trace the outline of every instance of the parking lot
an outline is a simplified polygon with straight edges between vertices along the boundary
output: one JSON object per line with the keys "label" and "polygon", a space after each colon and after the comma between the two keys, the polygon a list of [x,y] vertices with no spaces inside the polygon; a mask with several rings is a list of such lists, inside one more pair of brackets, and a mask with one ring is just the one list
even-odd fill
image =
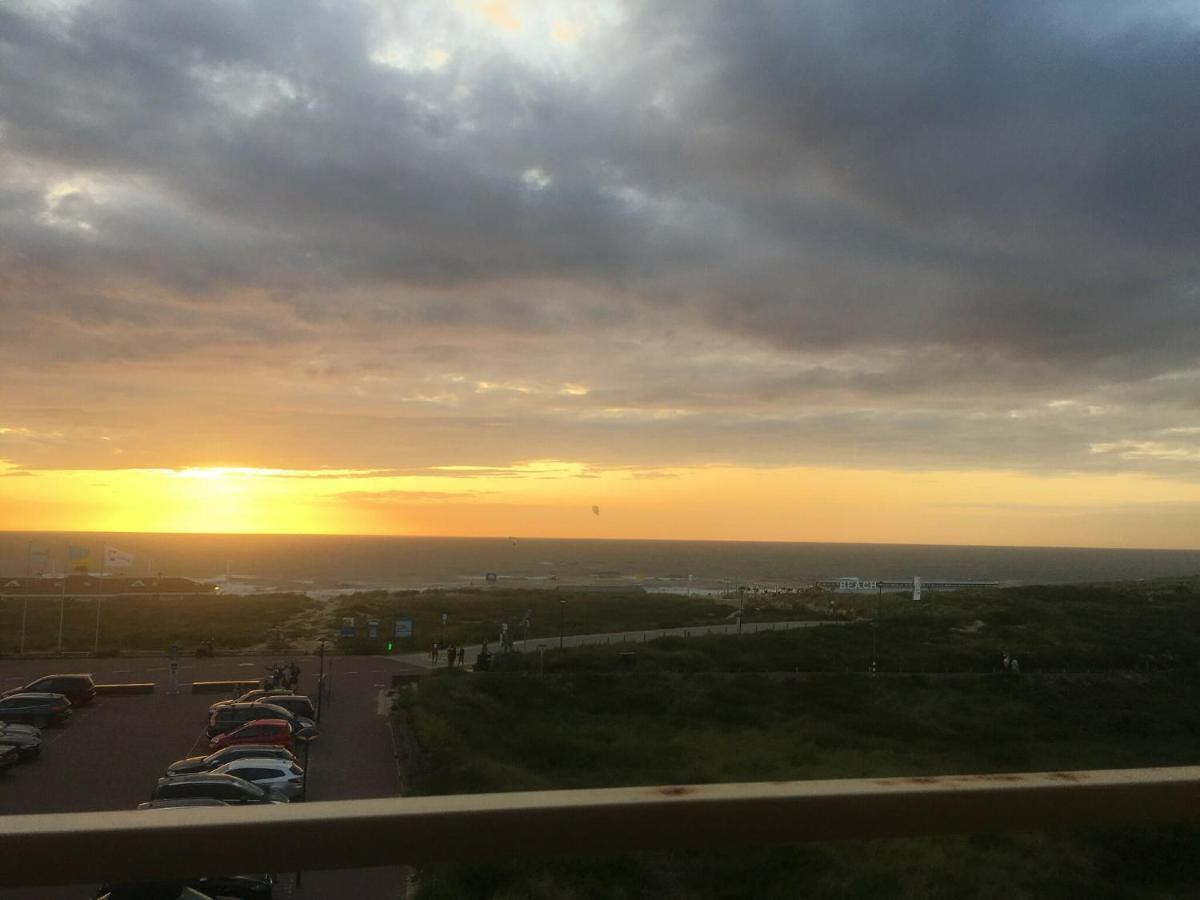
{"label": "parking lot", "polygon": [[[41,758],[0,773],[0,815],[130,809],[146,799],[167,766],[179,758],[206,753],[205,725],[208,706],[224,697],[218,694],[190,694],[192,681],[261,678],[272,663],[294,660],[302,669],[298,691],[316,699],[317,657],[180,659],[178,695],[170,695],[167,659],[43,660],[0,660],[0,689],[7,690],[54,672],[91,672],[97,684],[151,681],[158,685],[152,695],[98,696],[91,706],[76,709],[69,724],[45,729]],[[331,688],[322,710],[320,738],[311,745],[307,771],[309,800],[334,800],[397,795],[398,780],[390,731],[380,711],[380,693],[401,665],[384,657],[325,657]],[[304,873],[299,890],[285,880],[276,891],[279,897],[314,898],[354,896],[360,900],[403,896],[403,872],[398,866],[381,869]],[[0,892],[0,897],[49,899],[90,897],[95,886]]]}

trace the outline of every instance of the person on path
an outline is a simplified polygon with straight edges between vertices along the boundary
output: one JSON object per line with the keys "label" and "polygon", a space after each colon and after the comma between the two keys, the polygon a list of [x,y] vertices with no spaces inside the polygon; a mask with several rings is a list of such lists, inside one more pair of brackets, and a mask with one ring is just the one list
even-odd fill
{"label": "person on path", "polygon": [[465,661],[465,647],[460,646],[457,650],[457,662],[460,667],[464,665]]}
{"label": "person on path", "polygon": [[439,653],[440,649],[439,642],[434,641],[431,648],[430,654],[431,658],[431,662],[435,665],[439,662]]}
{"label": "person on path", "polygon": [[293,660],[289,667],[289,672],[292,690],[296,691],[299,685],[300,668]]}
{"label": "person on path", "polygon": [[447,667],[451,669],[454,665],[455,659],[455,648],[453,645],[449,645],[446,650],[447,660]]}

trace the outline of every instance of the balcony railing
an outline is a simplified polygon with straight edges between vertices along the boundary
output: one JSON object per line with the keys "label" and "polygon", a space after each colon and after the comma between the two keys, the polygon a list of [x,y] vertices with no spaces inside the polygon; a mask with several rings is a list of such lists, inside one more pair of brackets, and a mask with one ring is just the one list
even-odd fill
{"label": "balcony railing", "polygon": [[647,850],[721,848],[841,839],[871,839],[926,835],[1200,821],[1200,766],[1165,768],[652,787],[396,798],[255,807],[205,807],[149,812],[130,811],[25,815],[0,818],[0,886],[94,883],[176,878],[240,871],[295,871],[549,855],[591,855]]}

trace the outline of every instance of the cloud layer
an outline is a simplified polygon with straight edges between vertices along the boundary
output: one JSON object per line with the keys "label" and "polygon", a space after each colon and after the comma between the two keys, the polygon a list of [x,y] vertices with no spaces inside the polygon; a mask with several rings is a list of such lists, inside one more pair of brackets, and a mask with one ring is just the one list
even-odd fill
{"label": "cloud layer", "polygon": [[278,467],[392,469],[572,458],[595,465],[839,465],[1051,471],[1134,470],[1200,476],[1200,262],[1200,91],[1200,13],[1182,4],[968,2],[643,4],[31,2],[0,5],[0,458],[25,468],[228,464]]}

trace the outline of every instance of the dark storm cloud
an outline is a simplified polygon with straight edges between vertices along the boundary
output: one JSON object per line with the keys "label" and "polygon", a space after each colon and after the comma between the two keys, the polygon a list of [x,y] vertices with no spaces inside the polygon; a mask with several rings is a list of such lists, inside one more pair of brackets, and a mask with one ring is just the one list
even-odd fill
{"label": "dark storm cloud", "polygon": [[[586,28],[577,46],[507,45],[480,16],[435,4],[111,3],[0,5],[0,305],[5,315],[0,401],[34,425],[61,429],[68,418],[42,420],[37,409],[110,402],[128,455],[169,465],[240,454],[263,466],[282,456],[306,466],[506,465],[517,459],[553,456],[663,466],[678,462],[828,463],[1195,470],[1188,428],[1196,424],[1200,217],[1200,16],[1124,4],[983,2],[628,4],[621,23]],[[172,384],[211,427],[198,446],[138,431],[132,403],[169,409]],[[281,451],[262,421],[291,433],[294,415],[337,416],[362,439],[349,449],[343,430]],[[83,451],[26,443],[0,453],[25,463],[79,464]],[[385,37],[416,54],[445,50],[435,65],[380,61]],[[251,425],[226,418],[230,396],[249,409],[289,411]]]}

